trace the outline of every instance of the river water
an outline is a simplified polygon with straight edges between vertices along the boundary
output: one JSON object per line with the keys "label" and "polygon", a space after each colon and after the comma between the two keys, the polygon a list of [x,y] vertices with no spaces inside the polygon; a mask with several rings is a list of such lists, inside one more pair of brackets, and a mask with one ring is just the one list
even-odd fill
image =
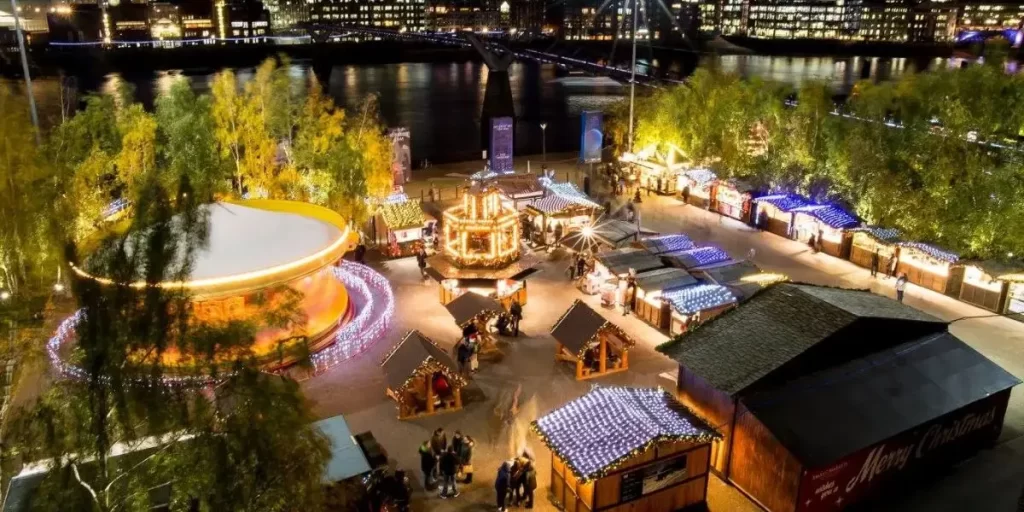
{"label": "river water", "polygon": [[[465,61],[445,63],[410,63],[371,65],[337,65],[332,69],[328,90],[339,104],[348,107],[358,104],[370,93],[379,95],[381,115],[388,126],[406,127],[411,131],[413,160],[418,163],[425,159],[435,162],[456,161],[479,158],[479,120],[487,79],[487,68],[482,62]],[[564,73],[552,64],[514,63],[510,69],[510,78],[517,116],[515,148],[517,154],[540,154],[544,135],[539,123],[546,122],[546,147],[549,152],[576,151],[579,145],[580,113],[585,110],[606,110],[612,103],[628,98],[628,88],[581,93],[567,90],[552,81]],[[885,80],[913,70],[959,64],[937,59],[924,60],[842,57],[725,56],[703,63],[746,76],[756,76],[797,85],[806,80],[826,80],[840,93],[847,91],[854,82],[861,79]],[[193,72],[179,70],[141,73],[118,73],[92,80],[67,80],[81,93],[114,91],[122,81],[135,86],[137,99],[148,106],[176,80],[189,79],[197,91],[207,91],[212,77],[211,71]],[[59,121],[62,90],[60,79],[43,77],[35,81],[36,98],[44,123],[50,124]],[[298,85],[313,71],[306,65],[298,62],[289,69]],[[235,70],[242,81],[252,75],[252,67]]]}

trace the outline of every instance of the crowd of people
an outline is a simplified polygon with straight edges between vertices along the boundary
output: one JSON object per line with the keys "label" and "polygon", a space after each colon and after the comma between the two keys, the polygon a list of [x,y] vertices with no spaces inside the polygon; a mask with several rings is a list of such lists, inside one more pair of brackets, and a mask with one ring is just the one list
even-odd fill
{"label": "crowd of people", "polygon": [[459,497],[458,480],[467,484],[472,482],[473,478],[472,452],[475,441],[471,436],[463,435],[459,430],[455,431],[450,443],[443,428],[437,428],[429,440],[424,440],[419,449],[421,467],[424,477],[424,487],[428,491],[440,485],[439,496],[444,499]]}
{"label": "crowd of people", "polygon": [[509,461],[504,461],[499,468],[495,481],[495,487],[497,507],[499,512],[504,512],[509,504],[516,507],[521,505],[528,509],[532,509],[534,505],[534,496],[537,485],[537,477],[533,459],[529,454],[525,453]]}

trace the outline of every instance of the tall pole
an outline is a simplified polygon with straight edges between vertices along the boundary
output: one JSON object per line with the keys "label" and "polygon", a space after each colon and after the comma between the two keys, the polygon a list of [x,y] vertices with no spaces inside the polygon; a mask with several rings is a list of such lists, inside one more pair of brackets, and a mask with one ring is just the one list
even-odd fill
{"label": "tall pole", "polygon": [[546,131],[547,123],[543,122],[539,124],[542,129],[542,159],[546,164]]}
{"label": "tall pole", "polygon": [[26,47],[24,43],[24,37],[20,22],[20,17],[16,0],[10,0],[13,12],[15,23],[16,33],[18,40],[22,66],[26,85],[26,91],[29,101],[31,117],[35,131],[35,137],[37,145],[41,145],[38,117],[35,103],[34,96],[28,64]]}
{"label": "tall pole", "polygon": [[632,52],[631,63],[630,86],[629,124],[628,137],[628,148],[631,153],[633,150],[634,112],[635,87],[636,65],[637,43],[636,37],[637,33],[637,0],[633,0],[632,19]]}

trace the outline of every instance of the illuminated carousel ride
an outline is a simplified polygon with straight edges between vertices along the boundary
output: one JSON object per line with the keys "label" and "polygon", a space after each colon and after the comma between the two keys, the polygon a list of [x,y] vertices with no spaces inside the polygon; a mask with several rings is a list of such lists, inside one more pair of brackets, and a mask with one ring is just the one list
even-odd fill
{"label": "illuminated carousel ride", "polygon": [[[319,373],[362,352],[384,335],[395,310],[393,293],[386,279],[368,267],[342,260],[342,256],[356,245],[359,237],[335,211],[307,203],[271,200],[251,200],[231,203],[219,202],[203,206],[209,213],[209,235],[207,245],[197,252],[191,265],[189,279],[179,282],[164,282],[156,285],[187,292],[192,321],[216,323],[251,319],[265,311],[266,305],[285,300],[285,296],[299,297],[298,306],[303,320],[287,328],[264,328],[256,333],[248,350],[269,370],[281,371],[297,363],[301,354],[310,354],[315,372]],[[66,377],[81,378],[87,374],[75,364],[74,353],[75,327],[87,311],[81,310],[63,321],[47,345],[48,356],[56,369]],[[164,350],[161,363],[171,370],[163,381],[173,384],[204,382],[209,378],[195,374],[186,357],[172,346]],[[89,274],[77,266],[74,271],[81,277],[113,287],[109,278]],[[146,283],[132,283],[133,287],[144,288]]]}
{"label": "illuminated carousel ride", "polygon": [[442,240],[440,253],[428,258],[428,273],[440,282],[440,302],[447,304],[463,293],[471,292],[497,299],[507,310],[514,299],[525,307],[527,301],[526,278],[535,272],[536,258],[521,255],[521,230],[518,212],[502,205],[499,190],[491,185],[484,183],[473,186],[463,197],[462,203],[445,210],[442,217]]}

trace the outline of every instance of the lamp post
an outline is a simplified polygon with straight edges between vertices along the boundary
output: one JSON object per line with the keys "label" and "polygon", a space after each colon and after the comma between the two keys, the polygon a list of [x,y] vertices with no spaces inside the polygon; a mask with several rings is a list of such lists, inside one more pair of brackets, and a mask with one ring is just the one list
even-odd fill
{"label": "lamp post", "polygon": [[631,62],[630,85],[629,119],[628,136],[628,147],[630,152],[633,153],[634,110],[635,87],[636,65],[637,43],[636,37],[637,33],[637,14],[638,16],[637,7],[638,9],[637,0],[633,0],[633,7],[631,15],[632,19],[632,53]]}
{"label": "lamp post", "polygon": [[546,163],[546,133],[547,123],[541,121],[540,126],[542,130],[542,161]]}
{"label": "lamp post", "polygon": [[16,0],[10,0],[12,8],[15,24],[16,34],[18,41],[21,60],[26,86],[26,92],[29,100],[30,112],[35,132],[35,137],[37,146],[41,144],[38,117],[34,97],[27,59],[27,53],[20,21],[20,15]]}

